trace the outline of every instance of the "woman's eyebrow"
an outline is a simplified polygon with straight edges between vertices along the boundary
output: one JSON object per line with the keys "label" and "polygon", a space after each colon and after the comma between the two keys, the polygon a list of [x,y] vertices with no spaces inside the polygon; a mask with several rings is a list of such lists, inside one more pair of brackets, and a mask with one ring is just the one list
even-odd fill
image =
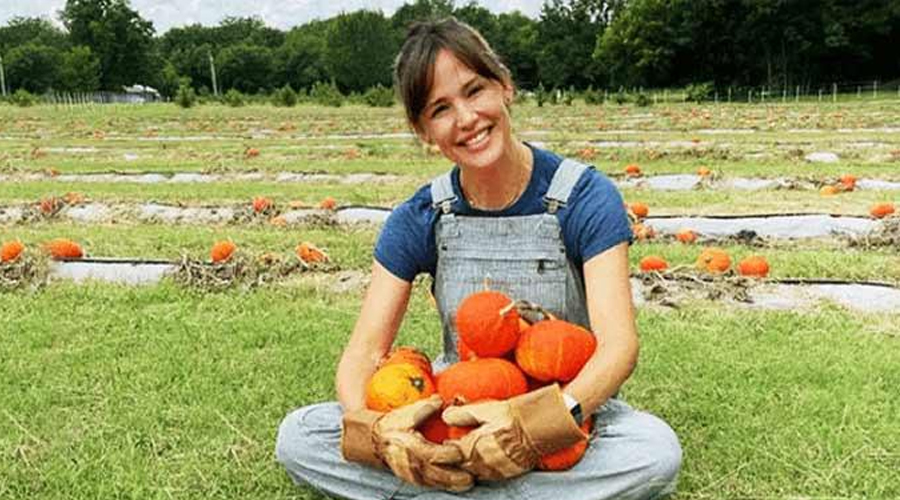
{"label": "woman's eyebrow", "polygon": [[[475,75],[464,83],[462,87],[462,91],[464,94],[472,87],[477,84],[480,80],[479,75]],[[435,106],[447,100],[447,97],[441,96],[432,101],[427,103],[424,109],[426,112]]]}

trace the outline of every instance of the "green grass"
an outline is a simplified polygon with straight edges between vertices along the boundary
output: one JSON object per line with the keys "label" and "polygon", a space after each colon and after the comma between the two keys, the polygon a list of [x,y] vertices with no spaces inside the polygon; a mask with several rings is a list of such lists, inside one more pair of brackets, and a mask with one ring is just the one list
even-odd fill
{"label": "green grass", "polygon": [[[197,294],[167,285],[144,288],[57,285],[35,294],[5,294],[0,312],[1,408],[0,413],[0,498],[323,498],[307,489],[294,488],[272,457],[275,434],[282,415],[297,406],[333,398],[334,365],[353,325],[360,297],[319,293],[302,286],[268,288],[251,293]],[[643,348],[638,369],[623,391],[629,403],[665,418],[678,433],[686,454],[678,498],[893,498],[900,494],[900,434],[897,365],[900,361],[897,318],[884,317],[874,330],[872,317],[860,317],[829,307],[807,313],[730,311],[697,303],[680,311],[642,310],[638,316]],[[433,355],[438,351],[437,316],[418,288],[398,342],[420,345]]]}

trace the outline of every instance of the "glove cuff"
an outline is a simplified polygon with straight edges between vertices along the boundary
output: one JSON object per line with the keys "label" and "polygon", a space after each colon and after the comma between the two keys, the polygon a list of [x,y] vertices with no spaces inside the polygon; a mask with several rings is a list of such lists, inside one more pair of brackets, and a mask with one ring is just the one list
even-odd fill
{"label": "glove cuff", "polygon": [[554,384],[511,399],[510,404],[525,433],[537,451],[542,455],[563,449],[587,438],[577,424],[567,408],[560,389],[558,385]]}
{"label": "glove cuff", "polygon": [[345,460],[359,463],[378,468],[383,468],[384,464],[378,455],[374,437],[374,426],[384,414],[380,412],[369,410],[358,410],[344,413],[342,422],[341,451]]}

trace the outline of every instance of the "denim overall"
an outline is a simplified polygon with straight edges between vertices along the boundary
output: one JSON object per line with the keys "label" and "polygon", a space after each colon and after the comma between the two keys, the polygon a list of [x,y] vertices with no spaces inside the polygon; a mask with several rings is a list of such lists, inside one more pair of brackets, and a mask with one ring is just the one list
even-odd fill
{"label": "denim overall", "polygon": [[[627,499],[656,499],[673,492],[681,462],[681,449],[676,436],[667,424],[651,414],[637,411],[618,399],[611,399],[594,412],[594,429],[589,447],[581,461],[569,470],[557,472],[531,472],[508,481],[480,483],[468,492],[457,494],[406,484],[386,470],[380,470],[344,461],[339,450],[342,408],[335,402],[313,404],[293,411],[282,421],[276,444],[276,455],[296,484],[310,486],[330,496],[364,500],[387,499],[450,500],[463,498],[485,500],[557,500],[562,494],[569,500]],[[565,159],[558,169],[545,196],[546,213],[512,217],[487,217],[459,216],[453,213],[454,194],[449,172],[431,182],[433,204],[440,213],[436,229],[438,261],[433,288],[442,320],[444,350],[434,367],[438,370],[458,360],[454,320],[456,307],[467,294],[484,289],[486,279],[490,289],[504,292],[511,297],[533,301],[561,318],[589,328],[582,273],[568,260],[555,211],[566,205],[573,186],[588,167]]]}

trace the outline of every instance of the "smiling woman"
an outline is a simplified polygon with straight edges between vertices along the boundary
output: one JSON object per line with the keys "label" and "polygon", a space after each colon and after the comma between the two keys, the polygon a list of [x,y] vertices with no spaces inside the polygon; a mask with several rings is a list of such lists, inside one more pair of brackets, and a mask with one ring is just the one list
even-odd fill
{"label": "smiling woman", "polygon": [[[620,386],[629,378],[637,361],[638,343],[628,273],[628,248],[632,236],[621,196],[608,178],[590,167],[527,144],[516,137],[510,122],[510,105],[516,90],[509,73],[478,32],[453,18],[413,26],[395,62],[395,84],[405,107],[409,124],[421,140],[437,147],[454,167],[422,188],[392,212],[378,237],[370,284],[358,320],[336,371],[337,402],[307,406],[288,414],[279,431],[276,454],[293,480],[345,498],[444,498],[442,490],[457,492],[455,498],[557,498],[563,491],[574,499],[657,498],[674,491],[682,452],[673,430],[658,417],[635,410],[617,397]],[[449,425],[477,426],[465,436],[438,444],[428,442],[412,428],[450,402],[426,400],[384,413],[365,408],[365,384],[392,345],[407,308],[413,280],[421,273],[429,273],[442,323],[444,349],[435,371],[459,360],[455,315],[460,302],[489,280],[492,288],[511,297],[539,303],[556,318],[576,324],[596,335],[598,347],[564,390],[555,384],[503,401],[450,408],[439,416]],[[572,470],[552,473],[532,472],[541,457],[585,440],[581,415],[592,415],[597,428],[588,438],[588,450]]]}

